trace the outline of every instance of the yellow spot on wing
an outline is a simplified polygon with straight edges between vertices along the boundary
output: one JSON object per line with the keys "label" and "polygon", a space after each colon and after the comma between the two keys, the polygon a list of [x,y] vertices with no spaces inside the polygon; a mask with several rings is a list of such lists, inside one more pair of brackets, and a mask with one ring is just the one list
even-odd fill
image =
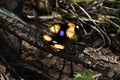
{"label": "yellow spot on wing", "polygon": [[46,41],[52,41],[52,38],[48,35],[43,35],[43,39]]}
{"label": "yellow spot on wing", "polygon": [[56,24],[50,27],[50,31],[53,33],[58,33],[60,31],[61,27],[59,24]]}
{"label": "yellow spot on wing", "polygon": [[66,31],[66,36],[70,39],[72,39],[75,33],[75,29],[73,28],[68,28]]}

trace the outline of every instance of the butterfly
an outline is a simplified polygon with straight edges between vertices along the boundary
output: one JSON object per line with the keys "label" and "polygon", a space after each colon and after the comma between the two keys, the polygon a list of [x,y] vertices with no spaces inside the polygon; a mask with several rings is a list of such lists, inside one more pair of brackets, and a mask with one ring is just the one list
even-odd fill
{"label": "butterfly", "polygon": [[67,22],[69,23],[56,23],[50,26],[49,28],[49,32],[52,34],[54,35],[52,35],[44,34],[43,37],[44,40],[49,43],[52,48],[57,50],[61,50],[65,49],[65,41],[70,40],[71,40],[75,39],[76,31],[78,28],[79,30],[79,26],[71,22]]}

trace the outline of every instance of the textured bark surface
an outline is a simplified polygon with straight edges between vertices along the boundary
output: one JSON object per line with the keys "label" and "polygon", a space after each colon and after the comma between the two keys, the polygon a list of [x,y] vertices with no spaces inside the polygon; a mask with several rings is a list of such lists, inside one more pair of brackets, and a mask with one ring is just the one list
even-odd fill
{"label": "textured bark surface", "polygon": [[[103,77],[102,80],[109,80],[114,78],[115,80],[119,79],[120,71],[120,59],[119,55],[120,49],[119,51],[120,45],[119,39],[119,34],[115,37],[112,35],[115,33],[114,29],[107,26],[106,28],[106,24],[100,25],[99,28],[94,28],[89,27],[91,23],[91,21],[84,21],[84,19],[78,20],[78,22],[84,25],[84,29],[82,25],[81,25],[79,30],[80,30],[79,34],[77,36],[78,39],[74,41],[66,41],[66,48],[63,50],[58,51],[51,48],[49,44],[43,40],[43,35],[45,34],[49,34],[48,29],[52,23],[53,22],[47,21],[43,22],[34,20],[30,20],[30,24],[27,20],[24,21],[17,17],[17,14],[14,14],[11,12],[8,12],[10,15],[0,12],[0,65],[0,71],[1,79],[12,80],[21,80],[22,78],[26,80],[56,80],[56,79],[60,80],[59,77],[63,80],[68,80],[69,78],[70,72],[70,68],[71,60],[73,63],[73,67],[74,73],[79,73],[83,72],[88,69],[94,74],[98,73],[102,73]],[[7,3],[2,2],[0,5],[2,6],[0,9],[3,10],[5,9],[1,8]],[[109,45],[109,41],[106,35],[111,38],[111,45]],[[101,38],[101,31],[104,37],[105,35],[105,41]],[[33,5],[38,6],[35,2],[38,0],[33,0]],[[46,7],[45,9],[41,7],[39,5],[39,9],[43,9],[46,14]],[[62,66],[65,66],[61,76],[60,77],[61,73]],[[86,31],[91,34],[85,35],[85,31],[82,30],[87,30]],[[104,45],[104,41],[105,43],[105,46],[98,49],[99,46]],[[20,1],[16,1],[14,5],[18,5],[16,3]],[[46,3],[41,1],[40,2],[39,4]],[[82,4],[83,8],[84,7],[86,5]],[[10,0],[8,1],[12,2],[14,1]],[[54,5],[55,4],[48,5],[50,6]],[[60,5],[61,8],[64,5]],[[100,32],[96,30],[96,29],[100,30]],[[50,11],[52,7],[51,6],[50,9],[49,9]],[[65,11],[66,9],[68,7],[65,7]],[[88,9],[87,7],[88,11],[89,13],[89,7]],[[13,12],[12,8],[10,8]],[[93,30],[93,32],[89,32]],[[88,24],[85,23],[87,22]],[[107,45],[108,42],[108,47]]]}

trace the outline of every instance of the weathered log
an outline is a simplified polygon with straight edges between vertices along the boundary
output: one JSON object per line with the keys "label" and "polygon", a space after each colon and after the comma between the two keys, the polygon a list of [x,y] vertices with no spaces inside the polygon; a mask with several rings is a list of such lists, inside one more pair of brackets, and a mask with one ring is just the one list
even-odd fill
{"label": "weathered log", "polygon": [[[68,49],[60,51],[56,51],[51,48],[42,38],[42,35],[46,33],[47,31],[42,29],[44,26],[40,24],[41,26],[41,28],[38,28],[32,25],[25,23],[25,22],[18,19],[12,17],[17,17],[17,16],[11,13],[9,13],[13,15],[9,16],[5,14],[0,12],[0,28],[1,28],[8,31],[9,32],[26,41],[32,45],[34,45],[36,47],[53,54],[53,55],[69,60],[74,62],[77,63],[81,64],[86,67],[89,68],[96,70],[105,74],[111,71],[111,70],[116,73],[120,71],[120,63],[119,56],[114,55],[108,48],[104,48],[97,50],[98,49],[88,48],[90,47],[86,48],[85,48],[83,52],[81,52],[80,47],[79,45],[78,45],[71,47],[73,49]],[[72,51],[75,55],[71,55],[70,52]]]}

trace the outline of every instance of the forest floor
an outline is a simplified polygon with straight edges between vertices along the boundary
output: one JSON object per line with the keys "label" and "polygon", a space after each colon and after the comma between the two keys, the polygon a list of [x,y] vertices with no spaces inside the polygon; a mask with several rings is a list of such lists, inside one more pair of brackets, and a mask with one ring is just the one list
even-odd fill
{"label": "forest floor", "polygon": [[[80,31],[78,36],[77,34],[78,40],[78,44],[82,44],[83,46],[73,45],[66,41],[66,45],[68,43],[69,48],[75,48],[76,55],[72,55],[75,53],[68,54],[73,50],[66,49],[66,52],[63,54],[61,51],[61,55],[55,53],[55,56],[54,54],[49,52],[49,48],[48,50],[44,50],[37,47],[33,45],[29,41],[25,40],[24,41],[22,36],[16,36],[16,33],[7,31],[6,29],[1,28],[1,24],[0,27],[0,80],[74,80],[74,76],[79,73],[81,74],[85,72],[85,71],[89,71],[90,72],[92,76],[102,74],[93,79],[94,80],[120,80],[120,57],[119,59],[120,53],[120,1],[114,0],[92,0],[88,1],[84,0],[31,0],[0,0],[0,7],[5,9],[13,13],[18,16],[24,21],[28,24],[37,26],[38,29],[42,29],[40,25],[41,24],[48,26],[54,23],[64,22],[69,23],[67,22],[72,22],[81,26]],[[74,56],[73,58],[65,56],[64,55],[67,55]],[[48,27],[45,27],[44,30],[48,30]],[[79,62],[79,58],[81,58],[80,60]],[[77,51],[82,51],[80,52]],[[79,54],[76,53],[81,53]]]}

